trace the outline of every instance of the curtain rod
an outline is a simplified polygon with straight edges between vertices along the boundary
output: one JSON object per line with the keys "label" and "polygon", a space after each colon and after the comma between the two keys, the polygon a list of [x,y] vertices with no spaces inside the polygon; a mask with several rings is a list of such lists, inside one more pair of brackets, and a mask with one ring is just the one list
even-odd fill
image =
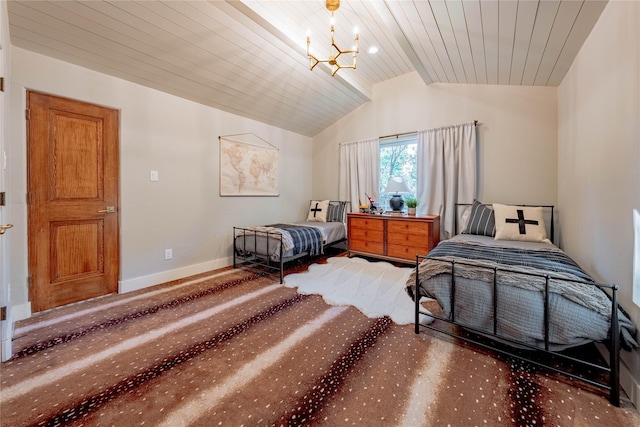
{"label": "curtain rod", "polygon": [[[387,135],[379,137],[381,139],[394,137],[398,137],[411,134],[413,133],[417,133],[417,131],[410,131],[412,132],[407,132],[396,134]],[[474,120],[473,122],[474,126],[478,126],[478,120]]]}
{"label": "curtain rod", "polygon": [[393,137],[398,137],[415,133],[417,133],[417,131],[412,131],[410,132],[406,132],[398,134],[394,134],[378,137],[381,139]]}

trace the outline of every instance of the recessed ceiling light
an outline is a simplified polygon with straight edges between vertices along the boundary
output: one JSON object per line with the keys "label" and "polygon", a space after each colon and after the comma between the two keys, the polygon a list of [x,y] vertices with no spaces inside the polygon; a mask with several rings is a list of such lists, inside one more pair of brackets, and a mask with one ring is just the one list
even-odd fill
{"label": "recessed ceiling light", "polygon": [[368,49],[368,53],[373,54],[377,53],[379,50],[377,46],[372,46]]}

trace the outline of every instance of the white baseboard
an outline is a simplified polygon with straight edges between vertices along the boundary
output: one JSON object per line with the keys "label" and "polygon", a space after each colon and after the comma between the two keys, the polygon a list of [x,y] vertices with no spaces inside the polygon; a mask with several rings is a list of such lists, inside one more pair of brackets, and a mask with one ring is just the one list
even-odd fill
{"label": "white baseboard", "polygon": [[[636,349],[631,353],[621,350],[620,377],[620,383],[621,391],[624,391],[635,408],[640,409],[640,382],[636,379],[627,366],[627,363],[634,365],[632,358],[637,357],[640,351]],[[609,352],[606,346],[600,342],[595,345],[607,362],[609,359]]]}
{"label": "white baseboard", "polygon": [[13,355],[12,350],[12,340],[13,339],[9,338],[8,339],[4,339],[0,344],[0,360],[3,362],[9,360],[12,356]]}
{"label": "white baseboard", "polygon": [[31,302],[26,302],[26,303],[13,306],[11,308],[10,320],[14,323],[18,321],[30,318],[32,314],[31,307]]}
{"label": "white baseboard", "polygon": [[150,275],[119,281],[118,293],[125,293],[134,291],[157,285],[163,283],[221,268],[231,265],[232,261],[231,257],[213,260],[202,263],[156,273]]}
{"label": "white baseboard", "polygon": [[640,384],[636,378],[632,375],[630,371],[625,364],[621,363],[620,375],[620,379],[621,387],[625,392],[636,409],[640,409]]}
{"label": "white baseboard", "polygon": [[9,360],[12,356],[13,325],[10,319],[10,316],[8,316],[7,320],[0,322],[0,328],[2,328],[2,336],[3,338],[0,344],[0,357],[2,362]]}
{"label": "white baseboard", "polygon": [[633,377],[629,380],[633,383],[630,387],[630,393],[628,393],[630,399],[632,403],[635,407],[636,409],[640,408],[640,383],[636,382]]}
{"label": "white baseboard", "polygon": [[9,307],[6,321],[0,322],[0,325],[3,329],[3,340],[0,344],[0,357],[3,362],[11,358],[13,349],[12,344],[13,339],[15,322],[21,320],[31,317],[31,306],[30,301],[26,303]]}
{"label": "white baseboard", "polygon": [[624,365],[626,364],[621,363],[620,368],[620,381],[621,387],[627,395],[635,408],[640,408],[640,384],[637,380],[631,373],[629,369]]}

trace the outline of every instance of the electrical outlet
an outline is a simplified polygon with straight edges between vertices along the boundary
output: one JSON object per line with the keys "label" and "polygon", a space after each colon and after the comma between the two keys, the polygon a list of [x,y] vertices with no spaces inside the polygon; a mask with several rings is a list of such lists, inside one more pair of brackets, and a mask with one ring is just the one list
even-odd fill
{"label": "electrical outlet", "polygon": [[158,171],[152,170],[150,172],[150,181],[155,182],[159,181],[159,175]]}
{"label": "electrical outlet", "polygon": [[173,255],[172,253],[172,249],[165,249],[165,260],[168,260],[172,259]]}

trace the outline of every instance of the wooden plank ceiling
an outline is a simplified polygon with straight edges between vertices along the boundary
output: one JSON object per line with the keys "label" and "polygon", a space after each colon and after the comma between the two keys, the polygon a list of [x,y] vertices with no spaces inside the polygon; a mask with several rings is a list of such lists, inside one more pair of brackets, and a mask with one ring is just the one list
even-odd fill
{"label": "wooden plank ceiling", "polygon": [[[360,40],[356,70],[342,69],[332,78],[327,64],[320,64],[311,72],[306,54],[306,35],[310,33],[313,53],[324,59],[330,55],[329,13],[323,0],[287,1],[234,0],[154,1],[115,0],[111,1],[9,0],[8,6],[11,41],[13,45],[308,136],[313,136],[372,98],[372,85],[416,70],[426,84],[447,83],[558,86],[605,6],[607,1],[578,0],[343,0],[336,14],[336,44],[344,50],[353,47],[353,27],[359,28]],[[378,54],[367,53],[371,46],[379,47]]]}

